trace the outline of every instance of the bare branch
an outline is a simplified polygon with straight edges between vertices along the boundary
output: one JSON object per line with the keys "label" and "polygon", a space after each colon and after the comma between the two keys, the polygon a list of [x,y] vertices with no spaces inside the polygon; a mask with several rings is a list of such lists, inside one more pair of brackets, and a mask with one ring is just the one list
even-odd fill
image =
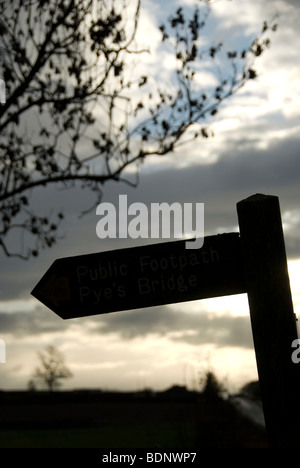
{"label": "bare branch", "polygon": [[[48,218],[35,215],[30,208],[29,192],[35,194],[35,189],[55,185],[59,187],[80,186],[93,192],[97,201],[101,200],[103,184],[110,180],[136,186],[138,182],[138,166],[150,155],[164,156],[194,138],[209,138],[209,124],[222,104],[250,80],[256,78],[255,61],[271,44],[266,34],[276,29],[276,24],[265,22],[260,35],[244,50],[225,51],[221,42],[200,50],[199,37],[203,33],[210,10],[208,2],[200,2],[189,15],[181,7],[160,27],[162,46],[172,51],[176,65],[168,83],[157,83],[156,77],[146,76],[132,63],[136,53],[141,61],[146,49],[139,49],[135,43],[141,12],[141,0],[14,0],[0,0],[0,47],[7,98],[0,108],[0,245],[5,256],[17,255],[22,258],[37,254],[40,248],[51,246],[58,237],[57,230],[51,228]],[[209,61],[219,84],[201,90],[195,79],[203,61]],[[9,236],[17,230],[25,232],[19,250],[13,253],[9,247]],[[126,177],[127,168],[137,166],[136,182]]]}

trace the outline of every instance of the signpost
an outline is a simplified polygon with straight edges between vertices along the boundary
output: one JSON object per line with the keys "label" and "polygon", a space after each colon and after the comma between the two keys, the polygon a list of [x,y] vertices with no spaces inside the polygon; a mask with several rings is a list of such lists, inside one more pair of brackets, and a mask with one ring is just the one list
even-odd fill
{"label": "signpost", "polygon": [[33,290],[31,294],[64,319],[201,299],[243,293],[248,294],[252,330],[267,431],[271,448],[296,448],[300,446],[300,432],[299,425],[300,407],[297,398],[300,387],[300,369],[291,359],[293,341],[298,338],[289,282],[285,249],[278,198],[273,196],[255,195],[238,203],[237,208],[240,232],[205,237],[202,249],[186,250],[184,240],[59,259],[55,261]]}
{"label": "signpost", "polygon": [[293,448],[300,447],[300,430],[299,426],[300,406],[299,401],[300,393],[300,367],[291,361],[292,341],[297,338],[296,318],[294,312],[289,280],[287,262],[278,196],[255,195],[238,203],[237,208],[243,254],[243,260],[255,351],[267,432],[271,446],[277,448]]}
{"label": "signpost", "polygon": [[206,237],[205,244],[201,249],[189,250],[185,248],[186,241],[178,241],[118,250],[59,259],[55,261],[31,293],[35,297],[60,316],[65,319],[152,306],[241,293],[246,292],[243,270],[240,238],[238,232]]}

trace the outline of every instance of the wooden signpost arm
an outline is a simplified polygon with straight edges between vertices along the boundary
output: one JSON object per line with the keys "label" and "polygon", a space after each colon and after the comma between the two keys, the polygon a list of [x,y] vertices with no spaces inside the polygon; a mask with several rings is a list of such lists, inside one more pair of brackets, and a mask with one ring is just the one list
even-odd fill
{"label": "wooden signpost arm", "polygon": [[270,446],[276,448],[296,448],[300,446],[300,364],[292,363],[292,341],[298,338],[296,322],[291,295],[281,217],[278,197],[257,194],[238,203],[237,208],[240,231],[246,285],[250,310],[251,323],[266,426],[269,439]]}

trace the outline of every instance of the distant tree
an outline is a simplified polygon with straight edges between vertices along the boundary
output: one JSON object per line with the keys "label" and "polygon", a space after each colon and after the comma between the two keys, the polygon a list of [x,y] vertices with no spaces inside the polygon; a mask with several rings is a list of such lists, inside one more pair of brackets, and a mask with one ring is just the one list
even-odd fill
{"label": "distant tree", "polygon": [[[190,15],[180,8],[160,27],[162,46],[168,46],[174,57],[174,76],[166,83],[158,83],[160,76],[146,76],[132,65],[134,56],[140,58],[148,52],[140,49],[135,43],[141,8],[141,0],[0,0],[0,56],[6,99],[1,99],[0,110],[0,245],[5,255],[25,258],[38,255],[40,248],[53,246],[58,237],[58,226],[64,214],[60,211],[51,216],[35,212],[30,196],[34,188],[56,185],[61,188],[67,188],[75,184],[96,194],[96,205],[101,198],[103,184],[108,181],[124,181],[136,186],[137,180],[127,178],[126,171],[129,166],[138,166],[149,155],[163,156],[174,151],[187,140],[211,137],[208,125],[222,103],[246,83],[256,77],[254,62],[271,43],[264,33],[277,26],[264,23],[261,33],[245,49],[225,51],[219,41],[204,49],[199,42],[210,10],[209,1],[199,1]],[[201,63],[206,66],[210,62],[216,81],[207,89],[201,89],[197,77]]]}
{"label": "distant tree", "polygon": [[225,396],[226,390],[224,386],[217,378],[214,372],[210,370],[211,371],[207,371],[203,378],[201,380],[202,388],[202,392],[204,396],[208,399],[221,398]]}
{"label": "distant tree", "polygon": [[34,380],[35,379],[31,379],[28,381],[28,385],[27,385],[29,393],[30,392],[35,392],[36,390],[36,384]]}
{"label": "distant tree", "polygon": [[35,383],[44,385],[50,391],[57,390],[61,384],[61,380],[72,377],[72,374],[68,368],[65,364],[63,354],[59,351],[53,346],[48,346],[44,352],[39,352],[38,354],[40,362],[40,366],[36,368],[32,378],[29,383],[30,388],[35,388]]}

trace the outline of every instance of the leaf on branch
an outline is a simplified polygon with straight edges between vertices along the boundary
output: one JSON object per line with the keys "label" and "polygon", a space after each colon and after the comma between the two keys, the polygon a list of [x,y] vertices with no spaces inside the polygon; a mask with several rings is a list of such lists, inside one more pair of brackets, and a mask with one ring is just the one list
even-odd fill
{"label": "leaf on branch", "polygon": [[147,76],[142,76],[138,86],[140,87],[144,86],[147,82],[148,79]]}
{"label": "leaf on branch", "polygon": [[254,52],[255,56],[257,57],[261,55],[263,51],[262,46],[259,44],[257,44],[257,46]]}
{"label": "leaf on branch", "polygon": [[268,25],[267,21],[264,21],[262,31],[262,33],[266,32],[268,29],[269,28]]}
{"label": "leaf on branch", "polygon": [[216,51],[217,51],[215,47],[211,47],[210,50],[210,57],[213,58],[215,57]]}
{"label": "leaf on branch", "polygon": [[123,64],[121,63],[117,64],[115,64],[114,67],[114,76],[116,76],[116,77],[120,75],[123,69]]}
{"label": "leaf on branch", "polygon": [[144,107],[143,103],[141,102],[139,102],[136,107],[134,111],[134,115],[136,116],[139,110],[143,109]]}
{"label": "leaf on branch", "polygon": [[182,7],[180,7],[176,12],[176,16],[170,18],[169,21],[172,28],[176,28],[178,24],[184,25],[185,24],[185,20],[183,15],[182,12]]}
{"label": "leaf on branch", "polygon": [[163,129],[167,132],[170,128],[170,125],[164,120],[162,121],[162,125]]}
{"label": "leaf on branch", "polygon": [[255,79],[257,76],[257,74],[255,70],[253,69],[249,69],[248,71],[248,75],[249,79]]}
{"label": "leaf on branch", "polygon": [[202,128],[201,131],[202,137],[207,138],[209,137],[208,133],[206,128]]}
{"label": "leaf on branch", "polygon": [[20,199],[23,204],[24,205],[28,205],[28,198],[26,196],[22,196]]}
{"label": "leaf on branch", "polygon": [[230,51],[232,52],[228,52],[227,55],[229,59],[233,59],[237,57],[237,52],[235,51]]}
{"label": "leaf on branch", "polygon": [[169,38],[168,34],[166,34],[165,30],[165,26],[163,25],[162,24],[159,28],[162,34],[162,42],[163,42]]}

